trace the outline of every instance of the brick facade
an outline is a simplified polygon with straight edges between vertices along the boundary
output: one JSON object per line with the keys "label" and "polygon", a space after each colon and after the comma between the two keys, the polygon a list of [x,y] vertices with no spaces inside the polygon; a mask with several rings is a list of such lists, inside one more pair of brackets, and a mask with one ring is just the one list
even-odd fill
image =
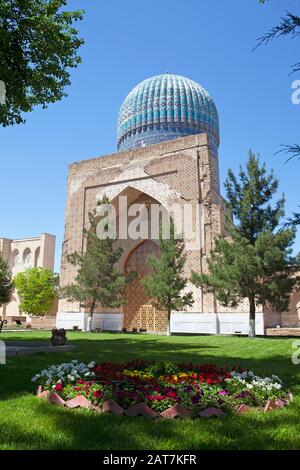
{"label": "brick facade", "polygon": [[[84,249],[83,228],[88,228],[88,212],[96,208],[97,200],[106,194],[115,206],[118,206],[119,195],[128,196],[128,205],[135,202],[147,204],[160,203],[168,211],[174,203],[182,206],[189,202],[194,208],[192,224],[198,239],[203,245],[196,248],[187,246],[187,260],[185,270],[187,277],[194,271],[205,271],[207,256],[213,244],[213,238],[218,235],[225,235],[223,222],[226,209],[218,191],[219,185],[219,177],[217,171],[216,156],[211,154],[207,134],[199,134],[108,156],[93,159],[73,164],[69,169],[65,233],[62,258],[61,281],[62,287],[73,281],[76,271],[66,260],[66,255],[76,250],[80,251]],[[159,331],[166,331],[166,319],[162,320],[163,315],[152,310],[145,292],[141,290],[139,280],[127,289],[128,304],[119,310],[124,312],[124,327],[129,329],[136,328]],[[195,304],[187,311],[206,312],[215,312],[216,302],[212,295],[203,293],[192,285],[188,286],[194,291]],[[144,240],[118,240],[124,251],[120,263],[120,267],[125,273],[127,260]],[[66,312],[79,311],[79,304],[61,300],[59,310]],[[200,202],[202,209],[202,217],[197,222],[195,211]],[[101,313],[107,311],[99,305],[95,311]]]}
{"label": "brick facade", "polygon": [[[197,221],[194,210],[192,223],[200,246],[196,248],[186,243],[187,259],[185,269],[186,276],[190,275],[192,271],[203,272],[207,271],[207,260],[216,236],[226,236],[225,223],[225,214],[230,216],[219,191],[218,159],[215,148],[211,148],[207,134],[198,134],[107,156],[99,157],[73,164],[69,167],[66,212],[65,234],[63,246],[61,272],[62,287],[74,281],[76,269],[67,262],[66,255],[76,250],[84,251],[83,228],[88,228],[88,213],[96,207],[97,202],[105,193],[117,209],[120,196],[125,195],[128,199],[128,206],[137,202],[146,204],[160,203],[168,212],[174,203],[182,207],[187,203],[192,204],[195,209],[200,202],[201,218]],[[124,325],[127,329],[138,328],[161,332],[166,330],[166,317],[150,306],[149,300],[137,280],[127,291],[128,303],[118,311],[124,313]],[[212,294],[204,293],[193,285],[189,285],[188,289],[193,290],[195,303],[187,312],[209,313],[248,312],[248,301],[243,302],[236,310],[221,307]],[[118,240],[124,250],[119,267],[124,273],[129,258],[144,240]],[[294,326],[300,325],[298,311],[299,298],[293,297],[291,301],[294,312],[280,315],[289,323],[291,317]],[[77,312],[81,309],[77,303],[60,300],[59,312]],[[268,325],[272,326],[273,317],[268,309],[265,315]],[[97,305],[96,313],[112,312]]]}

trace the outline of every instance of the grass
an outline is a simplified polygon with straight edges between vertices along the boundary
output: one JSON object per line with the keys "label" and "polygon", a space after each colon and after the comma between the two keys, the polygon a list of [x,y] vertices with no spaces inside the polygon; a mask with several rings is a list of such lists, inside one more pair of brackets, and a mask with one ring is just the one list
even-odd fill
{"label": "grass", "polygon": [[[78,346],[77,352],[61,354],[38,354],[33,356],[9,358],[7,364],[0,366],[0,449],[99,449],[110,450],[149,449],[153,450],[164,449],[172,450],[189,449],[300,449],[300,366],[293,365],[291,361],[293,339],[271,339],[261,338],[253,339],[233,337],[200,336],[196,337],[165,337],[150,335],[94,334],[72,333],[68,335],[70,341]],[[159,360],[190,361],[197,363],[212,363],[220,365],[239,365],[252,369],[259,374],[269,375],[275,373],[281,377],[287,387],[291,389],[295,396],[293,403],[284,410],[274,411],[267,414],[252,412],[246,415],[228,415],[221,419],[195,420],[152,421],[144,418],[117,417],[109,415],[95,415],[85,410],[67,410],[45,403],[34,396],[31,377],[50,364],[68,361],[75,358],[85,361],[123,361],[138,358]],[[49,332],[32,332],[22,333],[3,333],[0,340],[39,340],[49,338]]]}

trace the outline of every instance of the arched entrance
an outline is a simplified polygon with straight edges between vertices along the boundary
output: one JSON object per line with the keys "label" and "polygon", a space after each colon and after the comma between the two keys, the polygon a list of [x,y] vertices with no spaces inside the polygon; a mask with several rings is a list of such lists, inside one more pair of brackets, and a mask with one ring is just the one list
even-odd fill
{"label": "arched entrance", "polygon": [[141,279],[152,272],[151,268],[147,262],[148,255],[160,256],[160,250],[157,244],[150,240],[146,240],[138,245],[128,256],[125,266],[125,273],[128,274],[132,272],[136,272],[137,276],[132,284],[126,286],[125,293],[126,303],[123,308],[124,312],[124,319],[125,327],[130,330],[134,328],[141,329],[147,331],[156,331],[156,320],[155,316],[157,312],[154,307],[153,308],[149,302],[149,297],[141,283]]}

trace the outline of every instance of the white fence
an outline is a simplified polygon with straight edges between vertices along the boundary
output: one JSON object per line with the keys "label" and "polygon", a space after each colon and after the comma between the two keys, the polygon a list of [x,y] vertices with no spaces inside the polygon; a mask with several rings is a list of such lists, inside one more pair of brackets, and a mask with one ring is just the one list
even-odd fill
{"label": "white fence", "polygon": [[[245,313],[221,313],[215,314],[193,313],[176,312],[171,314],[171,332],[175,334],[177,333],[198,334],[243,334],[247,335],[249,331],[249,314]],[[105,331],[121,331],[123,326],[123,313],[94,313],[92,321],[91,328],[96,329],[98,328]],[[56,319],[56,327],[68,330],[72,330],[75,325],[81,330],[85,332],[87,325],[88,314],[81,312],[58,312]],[[256,335],[264,335],[264,320],[263,313],[260,312],[256,314]]]}
{"label": "white fence", "polygon": [[[99,329],[107,331],[121,331],[123,324],[123,313],[95,313],[93,316],[91,326],[92,329]],[[58,312],[56,319],[56,328],[63,328],[67,330],[72,330],[74,326],[78,327],[80,330],[85,331],[87,326],[88,313],[80,312]]]}
{"label": "white fence", "polygon": [[0,365],[2,364],[6,364],[6,347],[5,342],[1,341],[0,342]]}
{"label": "white fence", "polygon": [[[245,313],[222,313],[214,314],[192,313],[182,313],[176,312],[171,315],[171,333],[208,334],[243,334],[247,335],[249,331],[249,314]],[[264,323],[263,312],[256,313],[256,335],[264,335]]]}

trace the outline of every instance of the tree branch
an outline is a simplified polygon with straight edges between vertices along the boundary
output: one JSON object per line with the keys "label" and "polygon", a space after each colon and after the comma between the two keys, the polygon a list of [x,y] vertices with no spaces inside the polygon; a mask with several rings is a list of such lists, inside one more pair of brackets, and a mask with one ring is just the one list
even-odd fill
{"label": "tree branch", "polygon": [[275,153],[275,155],[283,153],[287,156],[287,159],[285,163],[287,163],[294,158],[296,158],[300,159],[300,145],[298,144],[294,144],[290,145],[282,145],[283,148],[282,149]]}
{"label": "tree branch", "polygon": [[263,44],[267,44],[274,39],[281,37],[284,37],[291,34],[293,38],[294,37],[300,34],[300,17],[295,15],[290,12],[286,12],[286,17],[281,18],[281,23],[274,27],[270,30],[263,36],[257,39],[258,43],[255,47],[254,50]]}

